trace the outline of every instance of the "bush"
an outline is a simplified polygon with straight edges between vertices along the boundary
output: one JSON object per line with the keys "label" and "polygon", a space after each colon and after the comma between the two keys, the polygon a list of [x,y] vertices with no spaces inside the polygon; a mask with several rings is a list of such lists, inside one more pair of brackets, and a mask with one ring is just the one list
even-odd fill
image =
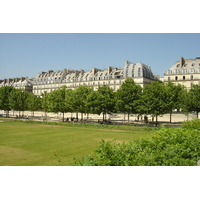
{"label": "bush", "polygon": [[184,122],[182,126],[183,128],[192,129],[200,129],[200,119],[195,119],[193,120]]}
{"label": "bush", "polygon": [[[95,151],[95,155],[93,156],[90,155],[86,156],[81,160],[75,160],[74,165],[89,166],[192,166],[196,165],[198,160],[200,160],[200,129],[179,128],[175,129],[162,127],[155,135],[147,139],[138,139],[133,142],[118,144],[114,141],[102,141]],[[197,128],[196,121],[190,122],[195,124],[193,127]],[[186,124],[182,127],[188,127],[189,125]]]}

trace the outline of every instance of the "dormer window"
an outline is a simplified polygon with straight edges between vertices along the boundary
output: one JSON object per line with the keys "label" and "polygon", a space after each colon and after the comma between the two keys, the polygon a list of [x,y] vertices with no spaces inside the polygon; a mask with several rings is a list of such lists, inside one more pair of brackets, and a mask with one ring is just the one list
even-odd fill
{"label": "dormer window", "polygon": [[193,67],[196,65],[193,63],[190,65]]}
{"label": "dormer window", "polygon": [[177,66],[177,69],[180,65],[181,64],[177,64],[176,68]]}

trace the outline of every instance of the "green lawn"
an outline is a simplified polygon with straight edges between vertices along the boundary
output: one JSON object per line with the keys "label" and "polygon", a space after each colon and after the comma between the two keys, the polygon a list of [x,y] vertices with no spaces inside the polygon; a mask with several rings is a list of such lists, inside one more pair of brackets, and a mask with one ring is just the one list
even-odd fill
{"label": "green lawn", "polygon": [[147,137],[155,132],[153,129],[149,128],[117,126],[84,125],[74,124],[76,125],[69,124],[39,123],[29,122],[31,123],[1,120],[0,125],[0,166],[53,166],[58,165],[58,158],[54,157],[56,153],[61,159],[61,165],[72,165],[74,157],[79,158],[92,152],[99,144],[102,139],[107,140],[111,140],[115,139],[118,142],[131,141],[137,138]]}

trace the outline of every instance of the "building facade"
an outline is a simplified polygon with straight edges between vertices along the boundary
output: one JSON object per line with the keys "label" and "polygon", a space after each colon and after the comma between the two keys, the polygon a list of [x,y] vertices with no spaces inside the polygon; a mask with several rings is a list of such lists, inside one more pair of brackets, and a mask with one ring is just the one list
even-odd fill
{"label": "building facade", "polygon": [[92,87],[95,91],[100,86],[107,85],[114,90],[118,90],[123,82],[128,78],[132,78],[135,82],[135,83],[139,85],[143,88],[147,84],[158,79],[152,72],[150,67],[142,63],[133,63],[126,61],[123,68],[117,67],[113,67],[109,66],[107,69],[103,70],[94,68],[90,71],[85,72],[84,70],[79,70],[67,69],[56,71],[50,70],[47,72],[42,72],[32,79],[24,78],[5,79],[0,81],[0,86],[8,85],[17,88],[23,89],[36,95],[41,96],[45,92],[50,92],[59,88],[60,87],[65,86],[68,88],[74,89],[82,85],[86,85]]}
{"label": "building facade", "polygon": [[86,72],[83,70],[77,71],[79,70],[66,69],[59,71],[54,72],[52,69],[47,72],[42,72],[34,78],[32,82],[33,86],[33,93],[36,95],[40,95],[45,92],[50,92],[60,87],[65,86],[68,88],[74,89],[82,85],[86,85],[92,87],[95,91],[100,86],[107,85],[114,90],[118,90],[123,82],[127,78],[132,78],[136,83],[142,87],[146,84],[148,84],[156,79],[152,72],[150,67],[142,63],[133,63],[126,61],[123,68],[115,67],[109,67],[104,70],[93,68],[92,71]]}
{"label": "building facade", "polygon": [[192,88],[194,84],[200,85],[200,57],[196,57],[195,59],[185,59],[182,57],[181,56],[180,61],[175,62],[173,66],[168,70],[166,72],[164,75],[163,81],[165,82],[172,81],[175,85],[180,84],[186,87],[188,90]]}
{"label": "building facade", "polygon": [[12,86],[17,89],[22,89],[30,93],[34,92],[33,91],[33,89],[32,80],[27,77],[22,77],[20,78],[13,78],[12,80],[12,78],[1,80],[0,81],[0,87],[5,86]]}

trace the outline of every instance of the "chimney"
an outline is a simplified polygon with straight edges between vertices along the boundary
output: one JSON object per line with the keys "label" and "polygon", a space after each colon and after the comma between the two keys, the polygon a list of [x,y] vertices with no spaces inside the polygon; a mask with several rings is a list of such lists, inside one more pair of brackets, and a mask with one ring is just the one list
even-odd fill
{"label": "chimney", "polygon": [[97,70],[96,68],[93,68],[92,73],[94,76],[96,74]]}
{"label": "chimney", "polygon": [[53,72],[53,70],[48,70],[48,72],[49,74]]}
{"label": "chimney", "polygon": [[180,61],[180,65],[182,68],[185,63],[185,61],[183,57],[181,57]]}
{"label": "chimney", "polygon": [[81,70],[81,75],[83,75],[85,71],[83,70]]}
{"label": "chimney", "polygon": [[110,65],[108,68],[108,73],[110,74],[112,70],[112,67]]}

